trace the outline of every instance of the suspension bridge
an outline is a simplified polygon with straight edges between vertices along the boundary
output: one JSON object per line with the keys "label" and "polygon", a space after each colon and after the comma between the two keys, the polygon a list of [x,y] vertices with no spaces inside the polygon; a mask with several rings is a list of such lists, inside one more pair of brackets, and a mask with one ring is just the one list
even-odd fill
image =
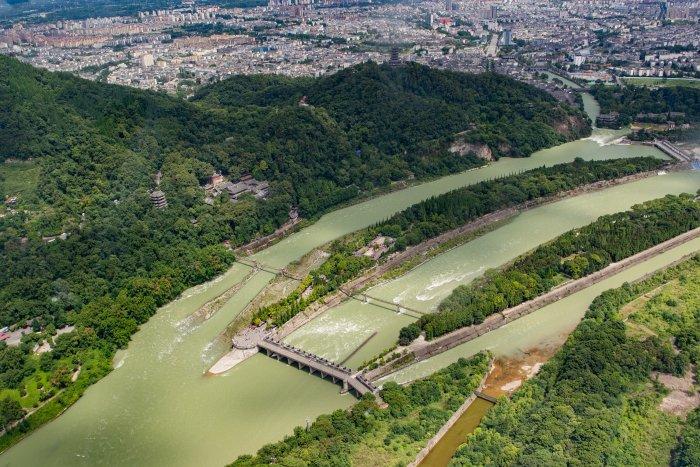
{"label": "suspension bridge", "polygon": [[[365,303],[371,303],[377,306],[400,313],[405,312],[409,312],[415,314],[416,319],[430,312],[421,310],[364,293],[356,293],[343,289],[341,286],[338,290],[349,298]],[[236,259],[237,262],[254,269],[277,275],[279,274],[297,281],[301,281],[305,278],[294,275],[284,268],[275,268],[258,262],[254,260],[242,259]]]}
{"label": "suspension bridge", "polygon": [[291,279],[300,281],[304,278],[296,276],[291,273],[285,268],[275,268],[271,266],[265,265],[254,260],[243,259],[237,258],[236,262],[244,265],[254,269],[266,272],[277,275],[281,274],[282,275]]}

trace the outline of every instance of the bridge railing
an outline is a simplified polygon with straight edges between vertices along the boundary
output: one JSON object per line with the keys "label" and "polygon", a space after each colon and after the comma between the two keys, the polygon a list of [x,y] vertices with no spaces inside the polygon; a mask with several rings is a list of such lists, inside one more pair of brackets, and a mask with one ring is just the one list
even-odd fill
{"label": "bridge railing", "polygon": [[349,376],[352,375],[352,370],[349,368],[327,359],[288,344],[281,341],[278,341],[268,336],[262,340],[274,346],[280,347],[298,355],[314,361],[320,364],[342,372]]}
{"label": "bridge railing", "polygon": [[356,386],[355,382],[364,387],[365,391],[360,388],[354,388],[361,393],[366,392],[376,392],[377,388],[374,384],[362,376],[362,374],[353,375],[353,371],[350,368],[291,345],[274,339],[272,337],[266,336],[263,340],[264,344],[260,347],[274,352],[284,350],[318,364],[321,368],[316,370],[326,373],[333,370],[342,374],[341,379],[352,386]]}

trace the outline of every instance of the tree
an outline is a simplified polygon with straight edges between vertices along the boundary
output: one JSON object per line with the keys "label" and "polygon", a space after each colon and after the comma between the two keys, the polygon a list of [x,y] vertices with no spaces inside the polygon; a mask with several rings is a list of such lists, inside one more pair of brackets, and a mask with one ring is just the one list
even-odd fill
{"label": "tree", "polygon": [[0,423],[2,423],[3,428],[7,428],[10,424],[20,419],[24,416],[24,411],[18,401],[10,397],[5,398],[0,400]]}

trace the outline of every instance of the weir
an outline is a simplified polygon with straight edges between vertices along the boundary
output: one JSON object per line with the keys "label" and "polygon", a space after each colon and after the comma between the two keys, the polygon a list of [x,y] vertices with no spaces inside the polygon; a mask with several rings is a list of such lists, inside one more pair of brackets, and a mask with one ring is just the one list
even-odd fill
{"label": "weir", "polygon": [[334,384],[341,384],[343,393],[350,392],[359,397],[369,392],[375,393],[379,390],[359,373],[352,374],[351,369],[280,341],[267,337],[257,344],[259,349],[267,355],[280,361],[284,361],[291,365],[295,365],[301,370],[305,370],[312,374],[317,374],[323,378],[329,377]]}
{"label": "weir", "polygon": [[348,297],[362,302],[367,303],[371,300],[381,305],[385,308],[392,310],[395,310],[398,314],[403,310],[411,312],[419,315],[418,317],[425,314],[429,313],[429,312],[416,309],[397,303],[369,295],[370,294],[362,293],[353,295],[345,290],[342,287],[338,289]]}
{"label": "weir", "polygon": [[483,399],[494,404],[498,401],[495,397],[482,393],[484,392],[479,391],[475,391],[476,398],[477,397]]}

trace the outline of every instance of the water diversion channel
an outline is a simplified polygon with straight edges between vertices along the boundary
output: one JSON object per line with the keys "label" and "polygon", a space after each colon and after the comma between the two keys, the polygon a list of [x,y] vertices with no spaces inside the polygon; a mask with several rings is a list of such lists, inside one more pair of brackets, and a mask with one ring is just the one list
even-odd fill
{"label": "water diversion channel", "polygon": [[[82,398],[65,413],[0,456],[0,465],[26,466],[105,465],[154,466],[223,465],[239,455],[253,452],[266,443],[275,441],[320,414],[353,404],[352,396],[339,394],[338,387],[259,354],[217,378],[204,376],[205,371],[226,349],[212,344],[218,334],[273,277],[261,271],[250,277],[218,313],[202,324],[192,324],[186,318],[201,305],[243,280],[250,270],[239,263],[215,281],[188,290],[183,297],[163,307],[135,336],[127,349],[117,355],[113,372],[88,390]],[[467,244],[432,260],[399,280],[378,287],[391,299],[399,295],[424,307],[432,306],[461,280],[473,278],[485,267],[493,267],[572,226],[585,224],[598,215],[625,208],[637,202],[665,194],[697,190],[700,185],[700,173],[683,173],[654,177],[635,184],[632,188],[624,186],[542,207],[520,215],[510,223],[482,237],[478,249]],[[527,159],[505,159],[481,169],[450,176],[390,194],[330,213],[314,224],[256,255],[258,262],[280,268],[327,241],[383,219],[422,199],[483,180],[548,164],[570,161],[578,156],[597,159],[661,154],[653,148],[610,144],[620,133],[596,131],[595,136],[539,152]],[[409,318],[382,310],[368,314],[373,305],[359,305],[353,310],[341,306],[289,337],[330,356],[340,355],[362,338],[365,329],[380,329],[382,334],[369,343],[379,350]],[[486,348],[506,350],[564,333],[579,319],[592,295],[588,290],[568,298],[568,306],[542,319],[539,312],[395,376],[399,379],[419,376],[456,358]],[[683,255],[686,249],[699,249],[697,242],[637,267],[622,275],[641,274]],[[336,331],[332,345],[326,334],[316,342],[314,335],[325,326],[337,327],[346,322],[358,327],[357,335]],[[371,353],[369,346],[364,355],[357,355],[354,364]]]}

